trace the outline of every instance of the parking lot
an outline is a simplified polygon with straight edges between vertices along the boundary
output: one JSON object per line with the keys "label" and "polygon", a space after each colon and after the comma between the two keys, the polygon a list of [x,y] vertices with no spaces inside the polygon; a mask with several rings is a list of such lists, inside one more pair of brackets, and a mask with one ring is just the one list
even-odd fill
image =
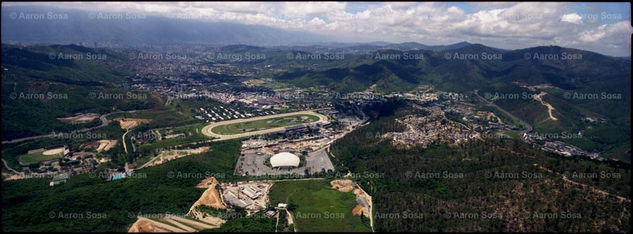
{"label": "parking lot", "polygon": [[238,161],[235,172],[236,175],[251,176],[276,175],[306,175],[306,169],[308,174],[313,174],[318,172],[331,170],[334,171],[334,168],[324,148],[312,152],[308,152],[303,166],[297,168],[287,169],[274,169],[266,165],[266,161],[274,154],[269,151],[258,149],[253,149],[243,150]]}

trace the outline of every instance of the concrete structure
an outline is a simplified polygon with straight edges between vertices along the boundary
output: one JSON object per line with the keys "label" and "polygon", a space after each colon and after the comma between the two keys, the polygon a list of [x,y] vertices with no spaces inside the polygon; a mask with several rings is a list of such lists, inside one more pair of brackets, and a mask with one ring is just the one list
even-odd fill
{"label": "concrete structure", "polygon": [[71,175],[66,173],[62,173],[62,174],[55,175],[52,180],[49,184],[50,187],[57,185],[65,183],[70,179]]}
{"label": "concrete structure", "polygon": [[254,200],[258,198],[258,197],[262,194],[249,186],[245,186],[242,191],[242,192],[250,198]]}
{"label": "concrete structure", "polygon": [[270,163],[273,168],[285,168],[298,167],[300,162],[300,161],[299,157],[291,153],[286,152],[283,152],[276,154],[270,158]]}
{"label": "concrete structure", "polygon": [[251,200],[241,199],[236,195],[232,192],[228,192],[224,195],[224,199],[227,203],[244,208],[251,205],[252,203],[252,201]]}

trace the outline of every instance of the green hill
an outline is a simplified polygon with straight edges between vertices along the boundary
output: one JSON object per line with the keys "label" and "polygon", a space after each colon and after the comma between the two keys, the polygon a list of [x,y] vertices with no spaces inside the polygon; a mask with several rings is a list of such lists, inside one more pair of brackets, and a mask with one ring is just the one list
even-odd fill
{"label": "green hill", "polygon": [[[498,99],[495,103],[527,122],[533,125],[537,132],[559,132],[575,133],[584,130],[588,138],[581,141],[565,140],[574,143],[584,149],[609,155],[626,161],[630,154],[630,133],[631,77],[631,60],[607,56],[587,51],[551,46],[537,47],[519,50],[505,51],[477,44],[471,44],[457,49],[450,49],[439,52],[426,50],[404,51],[380,50],[373,54],[395,54],[397,58],[375,56],[365,59],[366,63],[355,66],[329,69],[288,72],[276,75],[275,79],[301,87],[308,87],[322,85],[340,92],[352,92],[365,90],[375,84],[376,91],[383,93],[409,91],[422,84],[431,84],[439,90],[457,92],[469,92],[481,89],[483,94],[502,94],[519,95],[518,99]],[[532,95],[537,94],[541,91],[547,92],[543,99],[554,107],[554,115],[560,120],[554,121],[549,119],[546,107],[532,98],[523,98],[523,94]],[[606,123],[589,125],[584,121],[587,117],[598,119],[606,119]],[[544,85],[550,86],[534,92],[520,86]],[[421,54],[424,59],[404,59],[406,54]],[[596,98],[575,98],[574,94],[598,96]],[[625,131],[616,132],[617,126],[621,126]]]}
{"label": "green hill", "polygon": [[[584,187],[564,182],[562,175],[566,175],[573,181],[606,191],[627,198],[631,195],[630,179],[631,175],[630,166],[622,163],[611,164],[577,159],[568,159],[545,153],[519,141],[513,140],[486,139],[481,141],[474,141],[460,146],[434,145],[428,148],[399,149],[383,138],[373,137],[398,130],[394,118],[403,118],[411,108],[394,106],[396,113],[382,117],[336,141],[332,146],[333,161],[338,171],[351,172],[355,175],[369,175],[354,177],[373,198],[375,230],[379,232],[402,232],[406,231],[429,232],[508,232],[512,231],[547,232],[573,231],[582,232],[595,232],[599,231],[630,232],[629,209],[630,201],[620,201],[612,196],[604,197]],[[548,214],[547,218],[536,218],[539,214]]]}
{"label": "green hill", "polygon": [[52,131],[70,131],[100,124],[97,120],[91,123],[73,125],[63,123],[56,118],[70,116],[79,112],[105,113],[117,110],[146,109],[154,106],[157,102],[152,95],[148,94],[136,96],[148,98],[128,98],[128,92],[122,86],[130,72],[116,68],[111,64],[123,61],[124,57],[112,51],[101,49],[94,49],[71,45],[67,46],[56,45],[48,46],[21,47],[9,45],[2,45],[2,124],[3,140],[50,133]]}

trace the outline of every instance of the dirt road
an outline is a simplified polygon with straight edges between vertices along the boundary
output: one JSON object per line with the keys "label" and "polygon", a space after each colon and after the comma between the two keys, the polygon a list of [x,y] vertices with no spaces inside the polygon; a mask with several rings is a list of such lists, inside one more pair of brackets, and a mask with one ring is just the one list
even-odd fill
{"label": "dirt road", "polygon": [[125,153],[127,154],[128,152],[126,144],[125,137],[130,131],[129,128],[122,136],[122,141]]}
{"label": "dirt road", "polygon": [[542,91],[539,93],[540,94],[534,95],[534,99],[538,101],[543,105],[547,107],[548,109],[549,118],[555,121],[559,120],[557,118],[553,116],[553,110],[555,110],[555,108],[550,104],[544,101],[542,98],[543,95],[547,94],[546,92]]}

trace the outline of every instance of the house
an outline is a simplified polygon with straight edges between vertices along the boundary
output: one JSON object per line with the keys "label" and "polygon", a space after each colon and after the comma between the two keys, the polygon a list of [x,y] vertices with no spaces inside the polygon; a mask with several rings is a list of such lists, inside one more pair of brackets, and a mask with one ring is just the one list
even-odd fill
{"label": "house", "polygon": [[271,210],[266,212],[265,211],[265,216],[267,217],[271,217],[275,215],[276,215],[276,211]]}

